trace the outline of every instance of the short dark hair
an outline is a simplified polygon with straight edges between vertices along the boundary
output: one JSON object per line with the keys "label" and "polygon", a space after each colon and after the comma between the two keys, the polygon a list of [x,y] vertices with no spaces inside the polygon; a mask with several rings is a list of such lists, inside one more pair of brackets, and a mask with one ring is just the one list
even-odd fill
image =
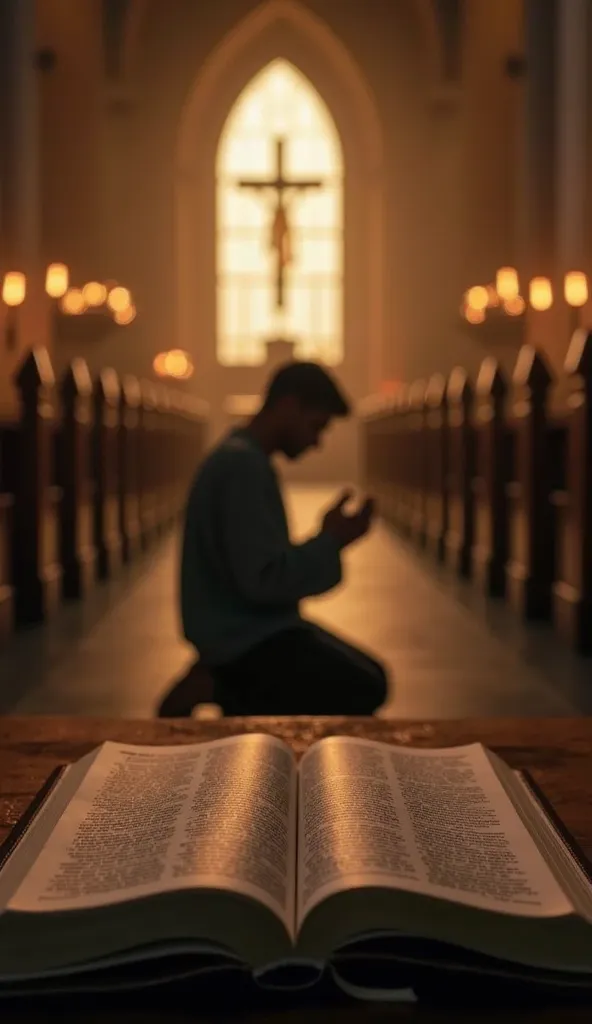
{"label": "short dark hair", "polygon": [[344,418],[350,415],[351,410],[350,405],[334,379],[322,366],[312,362],[293,361],[282,366],[277,370],[269,382],[265,394],[264,407],[268,409],[276,405],[278,401],[286,397],[296,398],[304,408],[325,413],[332,417]]}

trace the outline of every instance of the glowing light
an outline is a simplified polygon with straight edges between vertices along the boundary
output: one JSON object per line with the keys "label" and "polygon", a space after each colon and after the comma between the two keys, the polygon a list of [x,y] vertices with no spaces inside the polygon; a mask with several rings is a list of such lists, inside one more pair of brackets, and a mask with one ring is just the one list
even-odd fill
{"label": "glowing light", "polygon": [[132,304],[121,310],[116,311],[114,315],[114,321],[119,325],[127,325],[133,322],[136,317],[136,310],[134,305]]}
{"label": "glowing light", "polygon": [[104,303],[107,297],[107,289],[105,285],[96,281],[90,281],[84,285],[82,291],[86,304],[90,307],[99,307]]}
{"label": "glowing light", "polygon": [[153,362],[153,369],[156,375],[162,377],[170,377],[179,380],[187,380],[194,374],[194,367],[189,353],[179,349],[175,349],[166,352],[162,352],[157,355]]}
{"label": "glowing light", "polygon": [[488,308],[495,308],[499,307],[500,303],[500,297],[494,285],[487,285],[488,301]]}
{"label": "glowing light", "polygon": [[580,271],[571,271],[565,274],[564,283],[564,294],[565,300],[571,307],[580,307],[585,305],[588,300],[588,283],[586,274]]}
{"label": "glowing light", "polygon": [[3,302],[8,306],[16,307],[20,305],[24,302],[26,295],[26,278],[24,273],[14,271],[6,273],[3,280],[2,293]]}
{"label": "glowing light", "polygon": [[47,295],[53,298],[61,298],[67,292],[69,284],[69,271],[67,266],[62,263],[52,263],[46,268],[45,288]]}
{"label": "glowing light", "polygon": [[518,316],[524,313],[526,307],[526,303],[522,296],[518,295],[503,302],[503,308],[505,313],[511,316]]}
{"label": "glowing light", "polygon": [[468,305],[465,312],[465,316],[468,322],[472,324],[480,324],[484,322],[485,318],[485,313],[484,309],[477,309]]}
{"label": "glowing light", "polygon": [[166,362],[167,352],[160,352],[155,358],[153,362],[153,369],[156,375],[160,377],[163,377],[167,375],[166,366]]}
{"label": "glowing light", "polygon": [[179,349],[167,352],[165,358],[165,369],[168,376],[178,379],[187,379],[193,374],[193,365],[188,353]]}
{"label": "glowing light", "polygon": [[78,288],[69,288],[61,300],[60,307],[63,312],[68,315],[80,315],[87,309],[86,304],[82,290]]}
{"label": "glowing light", "polygon": [[482,286],[474,286],[468,290],[465,297],[467,306],[474,311],[482,311],[487,308],[489,300],[489,296],[487,288]]}
{"label": "glowing light", "polygon": [[129,290],[121,286],[116,286],[111,289],[107,296],[107,304],[114,313],[121,313],[128,309],[132,304],[131,294]]}
{"label": "glowing light", "polygon": [[545,277],[536,277],[531,280],[529,287],[529,301],[532,308],[538,311],[543,311],[547,310],[552,306],[553,300],[553,295],[551,283],[549,279]]}
{"label": "glowing light", "polygon": [[517,297],[519,293],[519,283],[518,274],[515,268],[511,267],[502,267],[498,269],[496,276],[496,289],[497,293],[502,300],[511,300]]}
{"label": "glowing light", "polygon": [[[310,82],[289,61],[274,60],[251,80],[232,108],[221,136],[216,168],[217,242],[217,358],[223,365],[260,365],[266,361],[271,338],[296,338],[295,355],[302,359],[317,359],[334,366],[343,361],[343,156],[339,135],[327,107]],[[276,177],[277,137],[284,138],[283,173],[290,180],[318,181],[322,186],[294,192],[285,221],[274,217],[274,196],[266,190],[239,188],[239,180],[268,180]],[[278,249],[281,253],[284,273],[284,306],[276,305]]]}

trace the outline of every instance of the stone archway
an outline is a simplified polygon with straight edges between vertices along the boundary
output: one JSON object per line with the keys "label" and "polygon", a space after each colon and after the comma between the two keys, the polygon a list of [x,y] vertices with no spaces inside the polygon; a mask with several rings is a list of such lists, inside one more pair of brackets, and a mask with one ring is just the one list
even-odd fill
{"label": "stone archway", "polygon": [[[176,203],[176,248],[178,275],[178,335],[180,347],[191,349],[197,322],[208,341],[203,356],[202,376],[207,379],[214,406],[220,406],[220,392],[242,394],[260,389],[263,375],[239,368],[220,369],[215,358],[215,156],[219,137],[227,115],[240,92],[256,73],[274,58],[284,57],[308,78],[329,107],[341,138],[345,161],[344,362],[339,373],[348,391],[357,399],[378,385],[381,378],[384,304],[383,173],[382,130],[374,103],[363,76],[348,52],[324,22],[294,0],[270,0],[245,19],[217,47],[198,76],[182,115],[177,150]],[[330,451],[330,463],[318,464],[315,475],[356,476],[356,459],[354,433],[346,439],[342,430],[342,442]]]}

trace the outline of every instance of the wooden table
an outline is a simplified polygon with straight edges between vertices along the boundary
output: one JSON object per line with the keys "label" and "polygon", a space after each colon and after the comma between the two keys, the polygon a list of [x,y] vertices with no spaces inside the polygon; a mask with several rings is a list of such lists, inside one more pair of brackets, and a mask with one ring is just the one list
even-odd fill
{"label": "wooden table", "polygon": [[[132,743],[163,744],[188,743],[219,738],[247,731],[268,731],[287,741],[299,756],[313,742],[327,735],[344,734],[416,746],[447,746],[479,741],[499,753],[512,767],[529,769],[587,854],[592,858],[592,719],[492,719],[411,723],[385,719],[306,718],[296,719],[224,719],[209,721],[136,721],[50,717],[10,718],[0,718],[0,842],[7,834],[52,770],[60,764],[74,761],[107,739]],[[346,1024],[373,1019],[448,1024],[481,1020],[513,1022],[535,1021],[550,1024],[592,1021],[592,1008],[562,1008],[502,1010],[460,1011],[413,1006],[347,1004],[332,1008],[327,1006],[277,1010],[273,1008],[224,1015],[223,1019],[292,1024],[305,1018],[312,1024],[330,1019]],[[27,1021],[36,1024],[59,1018],[71,1021],[84,1019],[85,1024],[138,1024],[142,1022],[213,1021],[221,1017],[198,1006],[128,1006],[123,1010],[86,1007],[81,1017],[80,1006],[56,1010],[45,1008],[1,1007],[2,1024]]]}

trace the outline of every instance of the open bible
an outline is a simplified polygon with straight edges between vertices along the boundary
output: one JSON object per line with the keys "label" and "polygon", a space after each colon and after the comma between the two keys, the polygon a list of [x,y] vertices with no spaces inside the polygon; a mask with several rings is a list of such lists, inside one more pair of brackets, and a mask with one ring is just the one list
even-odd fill
{"label": "open bible", "polygon": [[482,745],[430,750],[404,748],[353,738],[329,737],[313,745],[299,762],[283,742],[264,734],[247,735],[189,746],[147,747],[107,743],[62,771],[6,846],[0,873],[0,995],[136,987],[240,968],[268,988],[308,986],[327,973],[351,995],[369,998],[411,998],[420,968],[530,979],[535,983],[585,988],[592,980],[592,887],[585,865],[526,777],[513,771]]}

